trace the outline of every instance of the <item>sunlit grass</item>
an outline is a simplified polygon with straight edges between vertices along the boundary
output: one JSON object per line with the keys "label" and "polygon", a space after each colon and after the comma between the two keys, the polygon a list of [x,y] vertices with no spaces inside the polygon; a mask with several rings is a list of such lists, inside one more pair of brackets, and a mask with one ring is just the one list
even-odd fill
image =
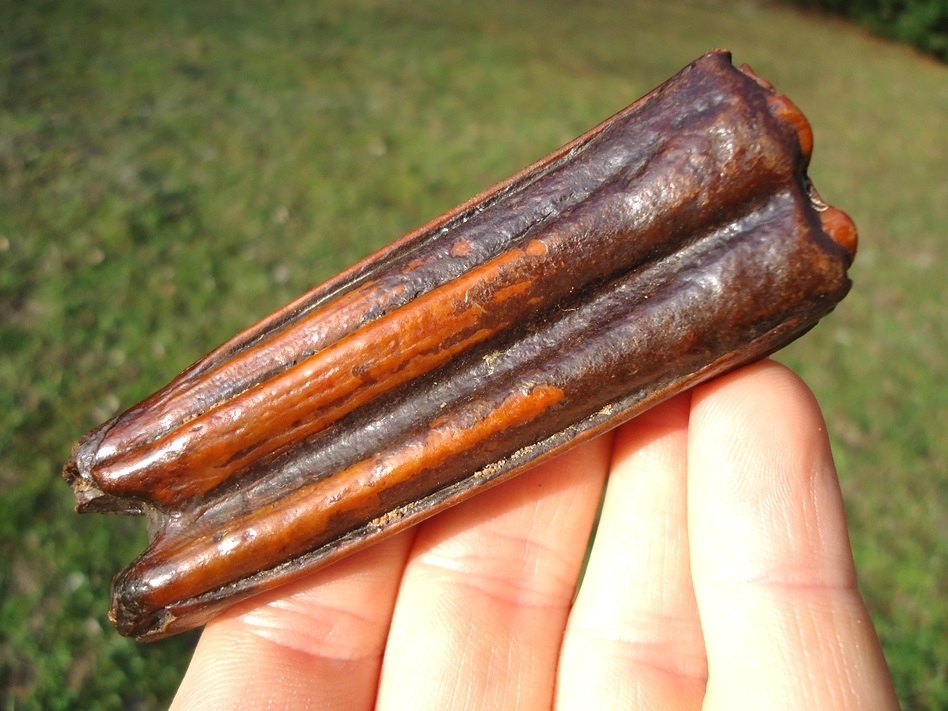
{"label": "sunlit grass", "polygon": [[220,341],[372,250],[535,159],[621,108],[710,48],[724,45],[785,91],[812,120],[817,142],[812,173],[825,198],[852,213],[862,231],[853,292],[830,319],[784,355],[817,391],[834,437],[860,575],[906,708],[948,708],[948,355],[948,322],[941,304],[948,228],[948,67],[836,21],[754,2],[439,3],[295,2],[265,4],[100,2],[20,4],[0,32],[0,482],[0,670],[6,705],[16,708],[161,708],[179,680],[193,638],[144,646],[118,638],[104,618],[110,577],[146,544],[139,521],[73,515],[71,493],[58,477],[72,441],[111,414],[148,394]]}

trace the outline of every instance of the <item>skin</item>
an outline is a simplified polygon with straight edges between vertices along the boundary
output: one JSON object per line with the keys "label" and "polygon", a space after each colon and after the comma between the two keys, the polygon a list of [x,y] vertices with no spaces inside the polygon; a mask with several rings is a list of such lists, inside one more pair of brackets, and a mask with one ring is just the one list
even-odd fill
{"label": "skin", "polygon": [[[898,709],[882,651],[857,586],[839,486],[820,409],[807,387],[785,367],[766,361],[743,368],[670,400],[628,424],[395,537],[298,582],[234,608],[207,625],[172,709],[549,709]],[[582,588],[575,590],[604,486],[602,514]]]}

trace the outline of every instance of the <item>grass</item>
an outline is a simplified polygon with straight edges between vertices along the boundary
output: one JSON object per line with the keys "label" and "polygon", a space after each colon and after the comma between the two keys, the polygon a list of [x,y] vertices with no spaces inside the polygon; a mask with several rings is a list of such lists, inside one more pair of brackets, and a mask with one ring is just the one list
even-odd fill
{"label": "grass", "polygon": [[148,709],[165,707],[185,668],[195,635],[144,646],[118,637],[104,618],[110,577],[145,546],[144,526],[132,519],[74,516],[71,492],[58,475],[73,440],[105,418],[151,392],[211,347],[351,262],[549,151],[630,102],[712,46],[725,46],[792,97],[810,118],[818,138],[812,173],[824,196],[851,212],[862,230],[853,293],[828,321],[781,356],[806,377],[823,404],[837,453],[860,577],[906,709],[948,709],[948,323],[938,295],[948,274],[944,238],[948,230],[948,68],[903,47],[882,42],[849,25],[770,4],[648,1],[418,3],[273,1],[264,3],[0,0],[5,19],[0,34],[0,501],[0,684],[6,709]]}

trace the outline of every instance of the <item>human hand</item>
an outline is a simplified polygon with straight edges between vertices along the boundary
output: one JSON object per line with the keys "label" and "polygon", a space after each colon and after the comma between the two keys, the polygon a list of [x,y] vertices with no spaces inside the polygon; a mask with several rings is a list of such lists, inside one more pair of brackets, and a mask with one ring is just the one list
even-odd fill
{"label": "human hand", "polygon": [[[207,625],[172,709],[549,709],[898,709],[884,657],[857,586],[840,493],[822,417],[807,387],[782,366],[764,360],[677,397],[607,434],[392,538],[295,583],[236,606]],[[574,594],[604,485],[606,490],[596,538],[580,591]]]}

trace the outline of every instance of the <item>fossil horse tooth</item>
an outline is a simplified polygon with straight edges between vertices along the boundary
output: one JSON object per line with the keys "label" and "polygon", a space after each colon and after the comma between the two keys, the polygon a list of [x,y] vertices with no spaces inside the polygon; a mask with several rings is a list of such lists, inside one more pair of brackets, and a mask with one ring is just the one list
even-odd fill
{"label": "fossil horse tooth", "polygon": [[686,388],[779,349],[812,327],[847,294],[856,230],[846,214],[823,203],[805,174],[814,142],[808,122],[794,104],[746,67],[733,68],[729,53],[718,50],[701,57],[648,95],[557,151],[367,258],[220,346],[155,394],[89,433],[77,443],[63,474],[75,489],[78,510],[149,515],[153,536],[149,548],[114,580],[111,616],[120,633],[153,640],[200,625],[236,601],[282,584],[396,532],[609,428]]}

